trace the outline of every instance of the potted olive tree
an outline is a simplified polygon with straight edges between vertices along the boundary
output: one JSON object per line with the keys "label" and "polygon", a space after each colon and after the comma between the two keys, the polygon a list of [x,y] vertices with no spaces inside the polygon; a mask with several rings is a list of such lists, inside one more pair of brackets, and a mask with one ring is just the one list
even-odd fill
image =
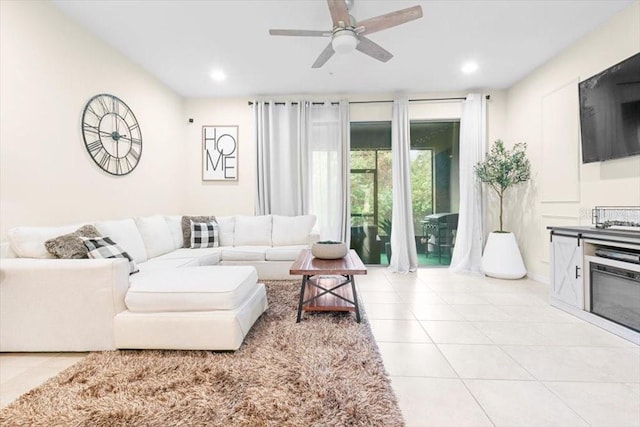
{"label": "potted olive tree", "polygon": [[485,160],[475,166],[475,172],[479,179],[496,192],[499,200],[499,229],[490,233],[482,256],[481,269],[487,276],[506,279],[517,279],[526,276],[526,269],[514,235],[510,232],[503,230],[503,202],[506,190],[514,185],[530,180],[530,163],[526,156],[526,144],[522,143],[515,144],[511,150],[507,150],[501,140],[496,140]]}

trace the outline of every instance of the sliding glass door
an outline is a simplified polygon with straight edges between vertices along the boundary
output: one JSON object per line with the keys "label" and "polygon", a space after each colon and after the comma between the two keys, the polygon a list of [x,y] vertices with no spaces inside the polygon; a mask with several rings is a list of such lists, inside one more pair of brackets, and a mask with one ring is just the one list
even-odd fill
{"label": "sliding glass door", "polygon": [[[457,215],[455,215],[455,225],[451,224],[458,205],[457,151],[459,122],[411,122],[411,177],[414,227],[420,265],[448,265],[457,225]],[[353,122],[351,126],[351,241],[351,246],[367,264],[388,264],[390,254],[389,239],[391,228],[392,199],[391,136],[391,122]],[[439,221],[447,222],[447,228],[441,227]]]}

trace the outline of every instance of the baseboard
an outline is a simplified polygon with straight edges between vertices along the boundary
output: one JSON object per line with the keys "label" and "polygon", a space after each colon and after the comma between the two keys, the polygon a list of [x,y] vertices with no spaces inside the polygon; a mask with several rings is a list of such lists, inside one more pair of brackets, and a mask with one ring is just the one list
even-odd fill
{"label": "baseboard", "polygon": [[612,333],[637,345],[640,345],[640,333],[615,323],[577,307],[572,306],[551,296],[550,301],[551,305],[577,317]]}
{"label": "baseboard", "polygon": [[533,273],[527,273],[527,277],[532,279],[538,282],[548,285],[550,285],[550,279],[548,275],[545,275]]}

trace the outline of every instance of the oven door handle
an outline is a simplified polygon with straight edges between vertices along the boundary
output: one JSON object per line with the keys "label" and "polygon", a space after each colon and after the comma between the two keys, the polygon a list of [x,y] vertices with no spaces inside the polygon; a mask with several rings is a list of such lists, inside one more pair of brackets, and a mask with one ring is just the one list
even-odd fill
{"label": "oven door handle", "polygon": [[617,278],[622,279],[638,282],[640,281],[640,275],[636,274],[632,276],[625,275],[616,273],[606,270],[593,270],[593,272],[601,273],[602,274]]}

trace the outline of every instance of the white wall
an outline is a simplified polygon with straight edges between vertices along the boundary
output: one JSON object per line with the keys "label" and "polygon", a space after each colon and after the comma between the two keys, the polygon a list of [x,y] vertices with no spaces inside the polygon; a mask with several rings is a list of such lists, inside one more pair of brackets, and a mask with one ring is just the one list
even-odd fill
{"label": "white wall", "polygon": [[[8,228],[18,225],[51,225],[106,218],[118,218],[155,213],[178,213],[183,205],[184,133],[182,100],[150,75],[66,17],[47,1],[0,1],[0,235],[5,236]],[[111,93],[123,99],[133,111],[139,121],[143,138],[143,150],[140,164],[131,174],[123,177],[113,177],[101,171],[94,163],[85,149],[80,128],[83,108],[88,100],[97,93]]]}
{"label": "white wall", "polygon": [[[530,184],[515,191],[507,196],[509,200],[506,212],[506,228],[516,233],[530,276],[546,281],[549,273],[548,225],[591,225],[590,211],[594,206],[621,205],[640,205],[640,156],[582,165],[580,151],[578,98],[570,93],[577,94],[577,83],[640,51],[640,1],[635,3],[509,89],[506,104],[508,131],[507,146],[520,141],[528,143],[528,154],[532,164],[532,180]],[[543,125],[543,117],[553,117],[554,114],[562,114],[562,120],[554,127]],[[543,191],[543,181],[559,187],[552,193]],[[497,224],[497,215],[493,215],[493,225]],[[565,136],[556,140],[557,135]]]}
{"label": "white wall", "polygon": [[[252,110],[246,98],[220,98],[218,99],[188,99],[185,104],[184,123],[188,123],[188,118],[193,118],[194,122],[187,124],[185,138],[186,170],[184,213],[198,215],[225,215],[238,214],[253,215],[256,183],[256,146],[253,137]],[[221,182],[202,181],[202,127],[212,125],[239,125],[238,146],[238,180]]]}

